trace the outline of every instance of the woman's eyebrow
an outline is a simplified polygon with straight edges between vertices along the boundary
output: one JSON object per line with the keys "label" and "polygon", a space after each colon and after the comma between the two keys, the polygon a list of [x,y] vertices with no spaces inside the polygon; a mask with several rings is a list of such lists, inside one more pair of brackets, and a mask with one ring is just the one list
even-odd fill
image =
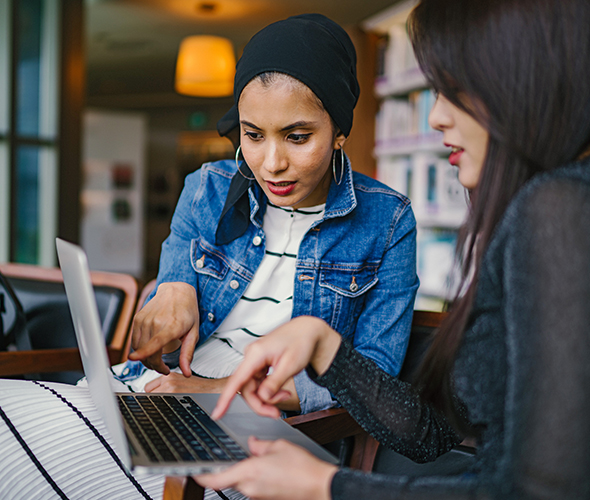
{"label": "woman's eyebrow", "polygon": [[284,127],[280,130],[282,132],[298,128],[303,128],[308,127],[314,124],[316,122],[304,121],[299,121],[292,124],[288,125]]}
{"label": "woman's eyebrow", "polygon": [[263,130],[259,127],[245,120],[241,120],[240,122],[241,124],[260,131]]}
{"label": "woman's eyebrow", "polygon": [[[282,132],[298,128],[302,128],[311,126],[315,124],[315,122],[307,121],[300,121],[290,124],[280,129],[281,133]],[[245,120],[240,121],[241,124],[249,127],[262,132],[262,129],[254,124]]]}

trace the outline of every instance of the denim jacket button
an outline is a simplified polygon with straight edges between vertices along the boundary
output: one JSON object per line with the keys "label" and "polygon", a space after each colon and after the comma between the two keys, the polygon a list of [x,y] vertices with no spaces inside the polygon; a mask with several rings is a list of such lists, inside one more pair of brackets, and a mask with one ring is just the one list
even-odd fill
{"label": "denim jacket button", "polygon": [[358,285],[355,283],[351,283],[350,287],[349,288],[351,292],[356,292],[358,289]]}
{"label": "denim jacket button", "polygon": [[235,290],[239,288],[239,282],[236,280],[231,280],[230,285],[230,287],[234,290]]}
{"label": "denim jacket button", "polygon": [[196,261],[196,267],[200,269],[204,267],[204,256],[202,257]]}
{"label": "denim jacket button", "polygon": [[211,312],[209,312],[208,315],[208,319],[210,322],[214,322],[215,320],[215,315]]}
{"label": "denim jacket button", "polygon": [[253,239],[253,245],[255,246],[259,246],[262,242],[262,238],[259,236],[255,236]]}

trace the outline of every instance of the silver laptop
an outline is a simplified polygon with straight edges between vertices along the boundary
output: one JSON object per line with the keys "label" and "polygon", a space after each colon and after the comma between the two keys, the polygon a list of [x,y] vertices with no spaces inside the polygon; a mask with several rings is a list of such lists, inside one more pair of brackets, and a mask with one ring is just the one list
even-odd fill
{"label": "silver laptop", "polygon": [[218,398],[217,394],[114,393],[110,383],[111,376],[99,316],[85,252],[78,246],[57,238],[57,251],[84,369],[92,399],[107,428],[117,453],[125,465],[139,473],[160,473],[168,475],[190,475],[220,470],[248,456],[247,438],[252,435],[262,439],[286,439],[305,448],[322,460],[336,464],[336,458],[309,438],[283,421],[257,416],[240,397],[236,396],[227,414],[215,423],[208,417]]}

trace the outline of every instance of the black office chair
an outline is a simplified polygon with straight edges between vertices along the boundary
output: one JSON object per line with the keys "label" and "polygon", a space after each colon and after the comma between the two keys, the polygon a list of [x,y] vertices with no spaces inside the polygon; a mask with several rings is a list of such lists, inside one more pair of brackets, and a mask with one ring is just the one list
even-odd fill
{"label": "black office chair", "polygon": [[0,351],[17,350],[24,350],[31,349],[31,345],[30,338],[27,327],[25,314],[22,306],[10,283],[4,275],[0,272]]}
{"label": "black office chair", "polygon": [[[459,474],[467,470],[475,462],[475,442],[470,439],[431,462],[423,463],[417,463],[383,446],[379,446],[375,454],[372,468],[373,472],[406,476],[452,475]],[[420,364],[431,342],[433,331],[437,328],[444,317],[444,313],[439,313],[420,311],[415,311],[410,340],[406,356],[399,377],[403,381],[412,382]]]}
{"label": "black office chair", "polygon": [[[74,330],[60,269],[17,264],[0,264],[0,270],[4,275],[3,283],[5,311],[3,315],[4,330],[10,335],[2,338],[9,352],[0,352],[0,376],[25,375],[29,378],[59,382],[74,383],[83,376]],[[137,298],[137,282],[132,276],[118,273],[90,272],[96,296],[99,314],[111,363],[120,362],[123,358],[127,337]]]}

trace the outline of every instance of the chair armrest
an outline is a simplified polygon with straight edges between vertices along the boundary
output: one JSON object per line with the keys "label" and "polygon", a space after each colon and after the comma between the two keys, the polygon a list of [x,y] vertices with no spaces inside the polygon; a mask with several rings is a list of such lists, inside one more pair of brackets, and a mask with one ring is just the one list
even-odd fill
{"label": "chair armrest", "polygon": [[334,408],[288,418],[284,420],[320,444],[326,444],[333,441],[353,436],[354,440],[349,466],[369,473],[373,467],[379,443],[362,428],[350,415],[344,408]]}
{"label": "chair armrest", "polygon": [[299,430],[315,441],[320,444],[326,444],[333,441],[357,435],[365,432],[344,408],[334,408],[332,409],[322,410],[302,415],[286,418],[285,421],[295,428]]}
{"label": "chair armrest", "polygon": [[[110,347],[118,354],[118,358],[114,359],[110,357],[111,365],[124,361],[123,356],[128,342],[129,332],[138,297],[138,285],[136,279],[130,274],[95,271],[90,271],[91,279],[93,287],[110,287],[118,290],[123,293],[123,297],[110,341]],[[55,283],[63,285],[63,276],[60,268],[50,268],[33,265],[10,263],[0,263],[0,271],[9,279],[28,281],[41,284],[46,283]],[[48,373],[62,370],[48,370],[44,372],[41,368],[37,368],[33,372],[29,371],[25,373]],[[78,368],[72,368],[72,370],[79,370],[82,364],[78,364]]]}
{"label": "chair armrest", "polygon": [[[7,377],[17,375],[24,375],[34,373],[49,373],[63,371],[77,371],[82,370],[82,364],[78,348],[62,348],[58,349],[48,349],[24,351],[16,351],[0,352],[0,377]],[[107,350],[110,364],[116,364],[121,357],[121,350],[108,347]]]}
{"label": "chair armrest", "polygon": [[176,476],[168,476],[165,481],[163,496],[163,500],[202,500],[204,496],[204,488],[197,484],[192,477]]}

